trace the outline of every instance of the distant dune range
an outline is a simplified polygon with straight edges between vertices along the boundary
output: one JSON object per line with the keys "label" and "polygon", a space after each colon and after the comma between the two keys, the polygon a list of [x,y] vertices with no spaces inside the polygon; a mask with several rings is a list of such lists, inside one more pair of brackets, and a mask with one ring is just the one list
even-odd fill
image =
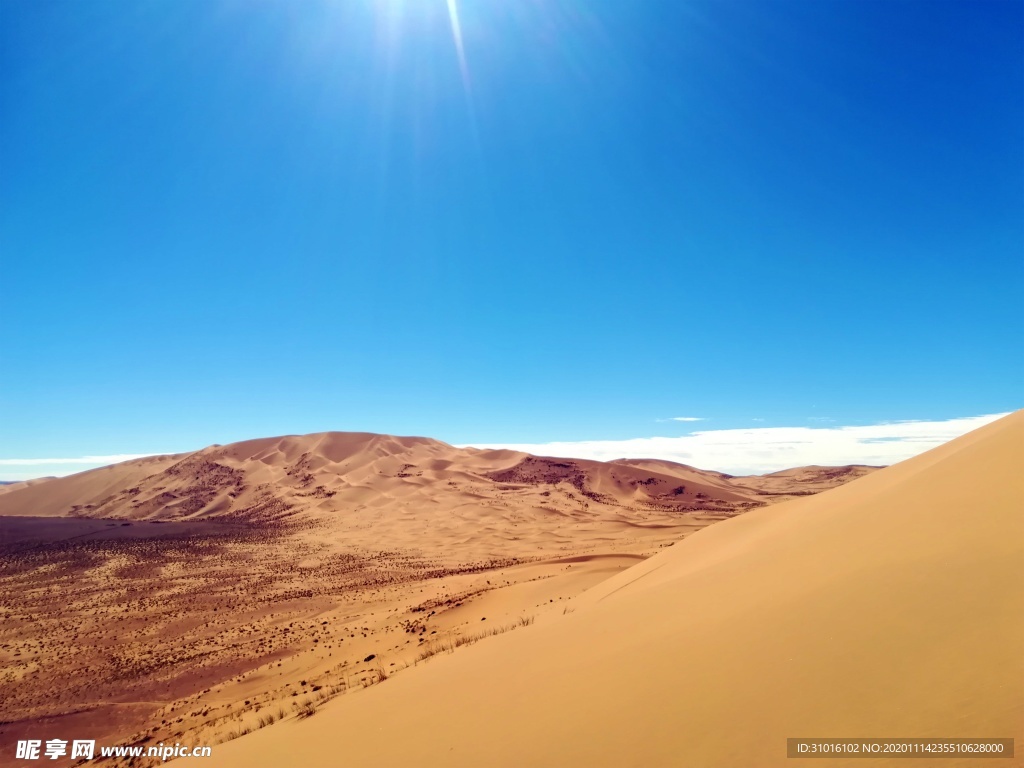
{"label": "distant dune range", "polygon": [[768,503],[814,493],[871,473],[873,467],[809,467],[762,477],[739,478],[658,460],[587,461],[538,457],[509,450],[459,449],[431,439],[354,433],[325,433],[248,441],[179,455],[143,458],[66,477],[13,484],[0,489],[0,746],[0,764],[6,764],[14,740],[59,731],[60,738],[97,738],[103,743],[221,743],[276,720],[300,717],[331,699],[369,687],[441,651],[570,614],[590,589],[712,523],[744,515]]}
{"label": "distant dune range", "polygon": [[662,460],[624,459],[613,462],[544,458],[509,450],[460,449],[432,439],[357,433],[324,433],[247,441],[226,446],[213,446],[193,453],[137,459],[65,477],[4,485],[0,515],[62,516],[168,520],[225,518],[264,523],[335,518],[338,514],[400,507],[428,498],[476,513],[482,495],[544,510],[550,507],[589,510],[591,505],[609,509],[647,509],[676,512],[734,512],[777,500],[779,496],[805,495],[842,483],[876,469],[869,467],[806,467],[765,476],[737,477]]}

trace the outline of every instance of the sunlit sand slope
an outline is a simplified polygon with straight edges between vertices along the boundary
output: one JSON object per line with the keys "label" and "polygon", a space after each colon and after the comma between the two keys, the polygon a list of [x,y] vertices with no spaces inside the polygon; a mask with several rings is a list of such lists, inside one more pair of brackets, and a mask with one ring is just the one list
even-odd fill
{"label": "sunlit sand slope", "polygon": [[[820,495],[767,507],[710,527],[586,592],[578,610],[429,661],[356,695],[340,697],[307,720],[285,722],[218,747],[214,764],[232,767],[297,765],[470,766],[780,766],[797,764],[786,758],[786,737],[1016,737],[1019,754],[1024,748],[1024,416],[1021,411],[940,448]],[[972,761],[942,760],[942,766],[978,764]],[[1023,764],[1020,757],[991,764]]]}

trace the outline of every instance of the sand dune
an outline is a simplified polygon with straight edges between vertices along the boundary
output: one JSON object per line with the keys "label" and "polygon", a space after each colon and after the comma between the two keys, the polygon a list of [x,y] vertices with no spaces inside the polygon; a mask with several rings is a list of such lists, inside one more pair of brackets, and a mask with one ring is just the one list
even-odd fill
{"label": "sand dune", "polygon": [[765,501],[775,502],[798,496],[812,495],[844,484],[875,471],[882,467],[862,465],[797,467],[764,475],[738,476],[701,469],[667,460],[653,459],[620,459],[611,463],[650,470],[675,477],[687,482],[693,482]]}
{"label": "sand dune", "polygon": [[861,465],[835,466],[812,466],[789,469],[764,475],[733,477],[729,479],[732,485],[755,491],[765,496],[773,496],[777,498],[809,495],[840,486],[871,473],[882,467]]}
{"label": "sand dune", "polygon": [[251,440],[224,446],[216,445],[191,453],[137,459],[64,477],[1,486],[0,515],[65,516],[138,520],[168,520],[226,518],[266,522],[291,517],[326,519],[364,503],[378,509],[425,497],[455,505],[484,496],[511,496],[517,505],[590,507],[595,506],[648,508],[672,512],[736,512],[764,504],[784,495],[816,492],[859,477],[872,467],[802,468],[760,477],[740,478],[661,460],[623,460],[608,462],[540,457],[509,450],[460,449],[429,438],[334,432]]}
{"label": "sand dune", "polygon": [[[1019,412],[935,450],[822,494],[760,509],[708,528],[591,588],[574,611],[436,658],[356,695],[337,698],[309,719],[284,722],[219,747],[214,761],[220,766],[349,765],[521,766],[525,765],[784,766],[787,736],[917,737],[1015,737],[1021,750],[1024,719],[1024,412]],[[974,760],[947,759],[941,765],[974,765]],[[994,764],[1023,764],[1021,757]]]}
{"label": "sand dune", "polygon": [[[112,517],[130,519],[214,517],[247,517],[253,503],[270,495],[297,511],[320,515],[371,495],[378,506],[424,490],[439,496],[458,496],[461,483],[469,483],[468,495],[482,489],[492,493],[500,482],[509,489],[563,484],[585,502],[607,491],[607,502],[632,501],[640,487],[649,499],[658,499],[660,491],[668,497],[662,500],[678,511],[688,502],[695,508],[703,505],[695,498],[702,486],[681,494],[670,493],[680,486],[673,478],[597,462],[544,459],[517,452],[461,450],[435,440],[355,433],[327,433],[247,441],[226,446],[213,446],[194,453],[134,460],[38,484],[30,482],[8,486],[0,515]],[[745,501],[749,498],[732,491],[722,495],[721,501]]]}
{"label": "sand dune", "polygon": [[0,482],[0,494],[2,494],[21,489],[54,479],[54,477],[42,477],[28,480],[18,481],[6,481]]}
{"label": "sand dune", "polygon": [[300,706],[356,691],[436,651],[571,610],[577,595],[712,523],[734,517],[778,497],[723,482],[724,475],[689,468],[548,458],[507,450],[460,449],[426,438],[353,433],[321,433],[252,440],[183,454],[145,458],[62,478],[11,485],[0,497],[0,591],[6,596],[0,634],[0,765],[14,739],[33,737],[58,722],[65,738],[97,738],[102,743],[220,743],[278,713],[293,717]]}
{"label": "sand dune", "polygon": [[[695,519],[718,519],[761,505],[772,498],[754,489],[730,486],[715,475],[694,470],[685,476],[651,467],[530,456],[516,451],[459,449],[433,439],[360,433],[323,433],[252,440],[225,446],[211,446],[195,453],[143,458],[36,484],[13,485],[0,499],[0,515],[81,517],[139,521],[217,520],[269,527],[302,526],[344,533],[345,545],[376,548],[381,541],[396,547],[446,528],[464,548],[458,555],[464,560],[469,549],[477,558],[509,557],[511,537],[531,539],[544,554],[579,549],[581,527],[596,524],[642,535],[647,526],[692,527]],[[539,553],[516,551],[513,556]]]}

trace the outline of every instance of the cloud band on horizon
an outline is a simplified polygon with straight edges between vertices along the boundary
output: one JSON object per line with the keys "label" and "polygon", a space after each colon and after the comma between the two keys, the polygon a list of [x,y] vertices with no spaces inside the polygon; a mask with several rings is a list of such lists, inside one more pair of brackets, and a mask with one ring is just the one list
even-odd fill
{"label": "cloud band on horizon", "polygon": [[663,459],[733,474],[762,474],[805,465],[842,465],[853,464],[888,465],[907,459],[1008,415],[1001,413],[936,421],[902,421],[863,426],[793,427],[762,427],[697,431],[684,436],[518,444],[509,443],[475,444],[476,448],[507,448],[539,455],[607,461],[622,458],[648,458]]}
{"label": "cloud band on horizon", "polygon": [[[114,454],[110,455],[90,455],[78,457],[52,458],[0,458],[0,482],[16,482],[50,476],[62,476],[122,462],[162,454]],[[35,471],[18,470],[5,472],[5,467],[35,467]]]}
{"label": "cloud band on horizon", "polygon": [[[539,455],[607,461],[622,458],[648,458],[663,459],[733,474],[761,474],[799,466],[860,464],[887,465],[909,458],[1003,417],[1009,413],[1001,413],[934,421],[901,421],[862,426],[760,427],[695,431],[687,435],[671,437],[645,437],[616,440],[566,441],[539,443],[500,443],[472,444],[477,448],[507,448]],[[35,468],[31,471],[0,472],[0,480],[14,482],[48,476],[61,476],[129,460],[158,455],[150,454],[93,455],[65,458],[0,458],[0,467]],[[673,420],[696,420],[689,416]]]}

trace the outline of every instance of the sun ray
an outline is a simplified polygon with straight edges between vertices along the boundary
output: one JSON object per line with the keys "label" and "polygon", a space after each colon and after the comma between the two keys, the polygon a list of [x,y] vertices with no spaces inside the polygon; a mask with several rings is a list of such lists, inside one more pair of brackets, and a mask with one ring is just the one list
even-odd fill
{"label": "sun ray", "polygon": [[470,79],[464,51],[461,27],[458,13],[458,9],[456,0],[447,0],[447,5],[452,34],[458,57],[460,69],[465,89],[468,95],[470,88]]}

